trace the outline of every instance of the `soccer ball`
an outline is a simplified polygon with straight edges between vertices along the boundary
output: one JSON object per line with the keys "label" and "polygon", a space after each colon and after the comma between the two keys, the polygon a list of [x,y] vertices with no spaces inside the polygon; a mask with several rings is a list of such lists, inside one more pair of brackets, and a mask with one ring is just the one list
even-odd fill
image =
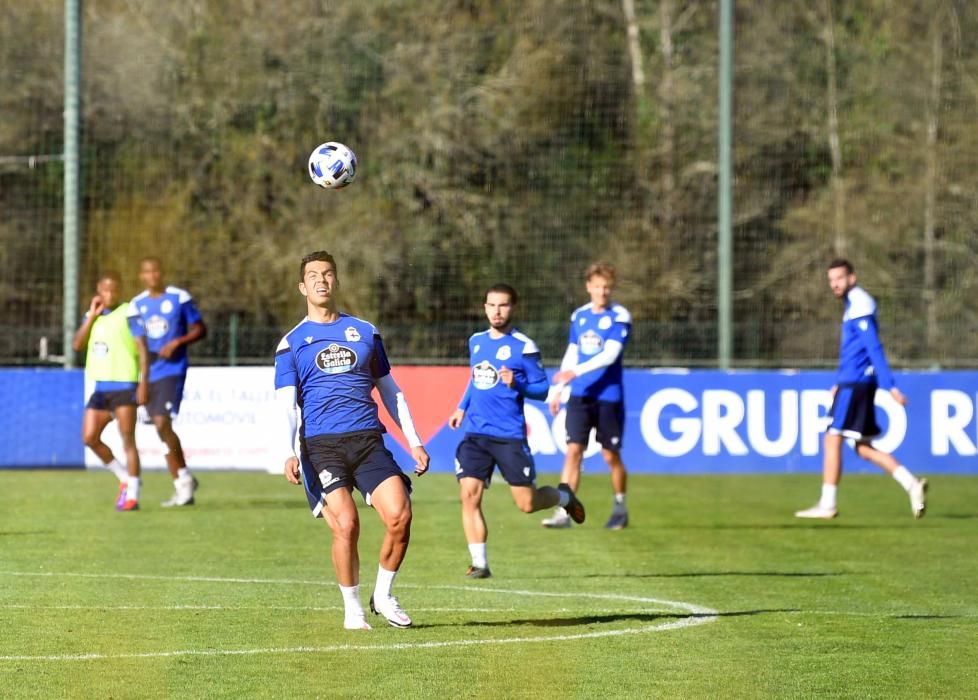
{"label": "soccer ball", "polygon": [[357,170],[357,158],[351,149],[342,143],[331,141],[317,146],[310,155],[308,163],[310,177],[315,184],[327,189],[338,189],[349,185],[355,178]]}

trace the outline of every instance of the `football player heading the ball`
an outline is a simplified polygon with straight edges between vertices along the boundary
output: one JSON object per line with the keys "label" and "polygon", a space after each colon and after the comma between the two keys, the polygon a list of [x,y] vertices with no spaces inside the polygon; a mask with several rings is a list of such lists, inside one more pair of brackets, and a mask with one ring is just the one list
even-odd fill
{"label": "football player heading the ball", "polygon": [[484,310],[490,325],[489,329],[473,334],[469,340],[471,374],[469,383],[458,407],[449,418],[449,426],[455,430],[465,423],[466,433],[456,451],[456,474],[460,487],[463,529],[467,540],[472,563],[466,574],[471,578],[488,578],[490,574],[486,553],[487,529],[481,506],[484,492],[497,466],[510,487],[513,500],[521,511],[528,513],[559,505],[579,524],[585,520],[584,508],[568,485],[536,487],[534,461],[528,444],[524,408],[524,398],[541,399],[546,397],[549,384],[536,343],[513,326],[517,294],[511,286],[500,283],[489,287],[484,298]]}
{"label": "football player heading the ball", "polygon": [[[390,367],[381,336],[370,322],[339,312],[337,304],[339,281],[335,260],[327,251],[316,251],[301,260],[298,289],[307,302],[307,317],[284,336],[275,354],[275,384],[277,400],[282,404],[287,422],[282,428],[280,445],[286,479],[293,484],[303,483],[313,516],[323,517],[332,532],[332,560],[344,604],[346,629],[369,629],[359,597],[359,514],[351,492],[356,486],[367,504],[374,507],[385,527],[376,582],[370,601],[370,609],[396,628],[410,627],[412,622],[390,590],[408,547],[412,517],[410,480],[401,470],[382,440],[384,429],[371,393],[375,386],[389,414],[398,422],[411,448],[415,473],[420,476],[427,471],[430,459],[416,431],[405,397],[390,373]],[[294,451],[298,405],[303,413],[298,457]]]}

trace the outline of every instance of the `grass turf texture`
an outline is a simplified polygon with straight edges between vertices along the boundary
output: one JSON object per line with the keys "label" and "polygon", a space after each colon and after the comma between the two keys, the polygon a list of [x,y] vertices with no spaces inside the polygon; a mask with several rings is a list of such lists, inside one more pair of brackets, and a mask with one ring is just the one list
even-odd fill
{"label": "grass turf texture", "polygon": [[[163,473],[148,474],[140,513],[114,513],[115,485],[106,473],[0,471],[0,696],[18,697],[380,697],[978,697],[978,556],[978,478],[936,477],[927,518],[913,521],[905,495],[892,480],[879,476],[848,476],[840,493],[841,517],[831,522],[797,521],[792,510],[811,505],[818,492],[818,476],[631,477],[629,501],[632,527],[617,533],[601,529],[611,503],[607,476],[587,476],[580,493],[588,508],[589,522],[570,531],[540,528],[542,514],[519,514],[501,483],[486,494],[492,580],[472,581],[463,578],[468,562],[453,477],[435,473],[415,482],[413,541],[394,591],[416,623],[412,630],[394,630],[372,615],[372,632],[343,631],[341,603],[330,568],[327,527],[308,516],[303,493],[279,477],[246,473],[203,473],[197,507],[160,509],[171,487]],[[380,529],[375,513],[361,507],[362,599],[365,605],[373,586]],[[648,600],[681,601],[718,610],[715,621],[673,605]],[[688,626],[654,632],[668,623]]]}

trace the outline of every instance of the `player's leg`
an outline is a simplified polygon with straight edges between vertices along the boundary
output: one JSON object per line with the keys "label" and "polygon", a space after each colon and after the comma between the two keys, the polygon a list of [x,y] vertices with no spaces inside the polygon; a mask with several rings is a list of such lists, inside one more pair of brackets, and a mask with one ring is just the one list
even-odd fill
{"label": "player's leg", "polygon": [[126,456],[128,477],[126,483],[126,489],[125,498],[121,507],[117,506],[121,511],[129,511],[138,509],[140,486],[141,465],[138,451],[136,446],[135,433],[137,418],[137,408],[134,400],[131,404],[120,405],[115,408],[114,412],[123,446]]}
{"label": "player's leg", "polygon": [[460,491],[461,513],[463,530],[470,554],[471,563],[465,575],[471,578],[488,578],[491,574],[488,566],[487,553],[487,544],[488,530],[481,507],[486,482],[482,479],[462,475],[458,480]]}
{"label": "player's leg", "polygon": [[[566,485],[575,494],[579,487],[582,463],[585,449],[589,439],[591,430],[594,426],[594,417],[589,405],[585,405],[580,398],[572,396],[566,404],[565,413],[565,430],[567,437],[566,453],[561,474],[561,483]],[[572,520],[564,508],[558,506],[552,517],[542,520],[542,526],[550,528],[565,528],[570,527]]]}
{"label": "player's leg", "polygon": [[115,501],[116,507],[121,508],[125,501],[126,495],[127,469],[115,457],[109,447],[100,439],[105,428],[112,419],[112,414],[108,407],[107,399],[104,392],[95,392],[90,399],[83,414],[82,429],[82,440],[84,445],[90,448],[106,468],[112,472],[118,480],[119,486]]}
{"label": "player's leg", "polygon": [[547,508],[559,505],[561,493],[556,487],[548,486],[535,487],[531,486],[510,486],[514,504],[524,513],[532,513]]}
{"label": "player's leg", "polygon": [[834,518],[838,514],[837,503],[837,490],[841,475],[841,467],[842,461],[841,454],[844,437],[839,433],[830,428],[825,435],[823,445],[823,475],[820,499],[816,505],[811,508],[795,512],[795,516],[801,518],[829,519]]}
{"label": "player's leg", "polygon": [[349,629],[369,629],[364,611],[359,598],[359,566],[358,543],[360,528],[358,511],[349,488],[341,487],[328,492],[324,497],[325,506],[322,511],[323,516],[332,533],[331,556],[336,577],[344,603],[344,628]]}
{"label": "player's leg", "polygon": [[862,407],[865,403],[865,392],[858,391],[851,385],[837,387],[829,413],[831,420],[823,440],[823,461],[821,495],[817,504],[810,508],[796,512],[795,516],[801,518],[832,519],[838,514],[837,503],[837,491],[841,476],[842,466],[842,447],[845,436],[859,436],[863,429],[863,416]]}
{"label": "player's leg", "polygon": [[408,488],[401,473],[388,477],[369,493],[369,502],[377,511],[385,528],[385,533],[381,547],[378,575],[373,594],[370,599],[370,607],[373,612],[383,616],[391,626],[402,628],[410,627],[412,623],[411,619],[401,608],[398,601],[391,592],[394,580],[407,551],[410,538],[412,511]]}
{"label": "player's leg", "polygon": [[490,438],[467,434],[459,444],[456,450],[455,461],[455,476],[459,483],[463,531],[465,535],[471,562],[466,572],[466,576],[472,578],[489,578],[491,574],[488,563],[487,544],[488,530],[481,507],[484,490],[488,487],[496,465],[496,459],[490,449]]}
{"label": "player's leg", "polygon": [[892,456],[875,448],[867,441],[856,442],[855,449],[857,455],[875,465],[892,476],[907,493],[910,499],[912,513],[916,519],[922,517],[925,513],[928,485],[926,479],[918,478]]}
{"label": "player's leg", "polygon": [[609,468],[613,490],[613,507],[611,515],[605,525],[607,529],[619,530],[628,526],[628,514],[625,500],[627,491],[627,470],[621,458],[621,453],[625,414],[623,401],[617,402],[599,402],[597,412],[597,438],[602,447],[602,455]]}
{"label": "player's leg", "polygon": [[162,504],[165,507],[194,505],[198,483],[187,467],[181,441],[173,427],[173,419],[178,413],[182,400],[185,376],[168,376],[150,384],[150,400],[146,408],[166,449],[165,461],[174,485],[174,495]]}

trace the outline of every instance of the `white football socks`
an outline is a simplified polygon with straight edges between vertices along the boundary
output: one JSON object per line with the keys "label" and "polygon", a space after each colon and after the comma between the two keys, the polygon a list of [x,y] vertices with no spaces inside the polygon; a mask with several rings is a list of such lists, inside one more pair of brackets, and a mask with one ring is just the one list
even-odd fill
{"label": "white football socks", "polygon": [[917,481],[916,477],[901,464],[892,474],[892,476],[904,489],[904,490],[909,492],[912,487]]}
{"label": "white football socks", "polygon": [[125,483],[129,477],[127,468],[120,463],[117,459],[114,458],[104,466],[113,473],[121,483]]}
{"label": "white football socks", "polygon": [[381,566],[378,566],[378,570],[374,593],[374,600],[385,600],[391,596],[391,591],[394,579],[397,575],[397,571],[391,571],[387,570]]}
{"label": "white football socks", "polygon": [[127,487],[126,501],[139,501],[140,483],[140,477],[128,477]]}
{"label": "white football socks", "polygon": [[486,543],[469,543],[468,547],[470,554],[473,567],[480,568],[487,568],[487,547]]}
{"label": "white football socks", "polygon": [[837,509],[837,485],[827,484],[823,483],[819,505],[824,508],[831,509]]}
{"label": "white football socks", "polygon": [[359,617],[364,617],[364,612],[359,597],[359,584],[350,587],[339,585],[344,604],[345,616],[347,619]]}

